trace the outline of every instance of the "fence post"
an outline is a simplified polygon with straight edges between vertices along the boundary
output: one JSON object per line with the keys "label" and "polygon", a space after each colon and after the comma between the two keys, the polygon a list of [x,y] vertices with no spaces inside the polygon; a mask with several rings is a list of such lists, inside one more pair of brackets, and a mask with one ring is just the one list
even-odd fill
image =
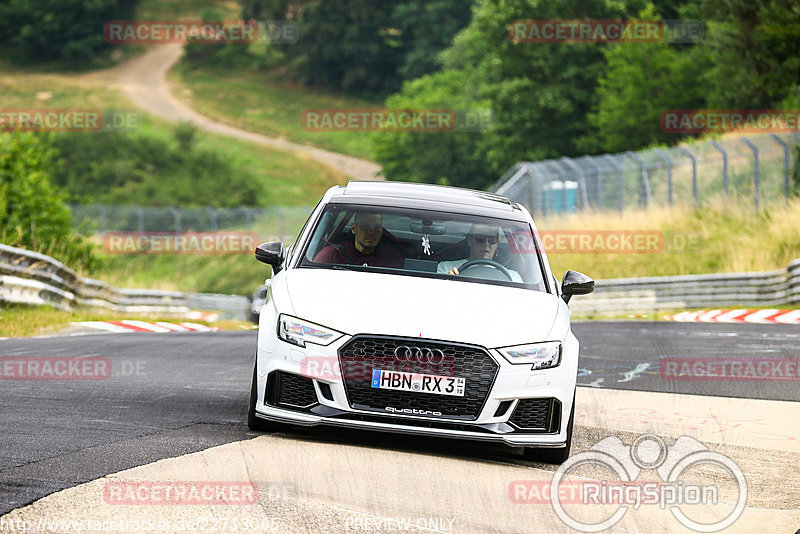
{"label": "fence post", "polygon": [[759,194],[760,180],[759,157],[759,153],[758,149],[750,140],[745,137],[740,137],[741,141],[751,148],[754,154],[754,203],[757,213],[759,209]]}
{"label": "fence post", "polygon": [[135,207],[135,208],[137,212],[138,224],[138,228],[140,233],[143,233],[145,228],[144,223],[144,211],[142,207],[138,206]]}
{"label": "fence post", "polygon": [[780,137],[773,133],[769,135],[782,147],[783,151],[784,158],[783,162],[784,184],[784,190],[785,200],[788,201],[790,193],[789,164],[789,148],[788,144],[783,141]]}
{"label": "fence post", "polygon": [[724,197],[727,204],[729,196],[729,187],[728,164],[728,159],[727,152],[715,141],[711,140],[710,142],[711,146],[717,150],[722,155],[723,161],[723,187]]}
{"label": "fence post", "polygon": [[279,240],[283,242],[284,241],[285,227],[285,223],[284,216],[282,208],[279,205],[276,209],[278,215],[279,223]]}
{"label": "fence post", "polygon": [[691,160],[692,164],[692,188],[694,203],[695,208],[699,207],[698,191],[697,174],[697,167],[696,160],[695,156],[684,147],[679,147],[679,150]]}
{"label": "fence post", "polygon": [[602,210],[604,206],[604,176],[600,166],[595,163],[593,156],[584,156],[578,159],[580,161],[585,162],[592,166],[597,177],[597,199],[596,204],[599,209]]}
{"label": "fence post", "polygon": [[253,218],[251,210],[248,208],[243,206],[241,209],[244,210],[245,218],[245,223],[248,229],[251,230],[253,229]]}
{"label": "fence post", "polygon": [[547,213],[547,208],[542,191],[544,181],[547,177],[543,177],[540,181],[536,182],[536,173],[540,173],[543,171],[540,170],[542,166],[540,162],[535,162],[529,170],[528,173],[531,177],[531,181],[529,182],[532,192],[538,190],[539,209],[543,216]]}
{"label": "fence post", "polygon": [[631,151],[629,151],[625,154],[640,166],[640,171],[641,179],[639,191],[639,203],[645,207],[647,207],[651,196],[648,175],[645,163],[637,154]]}
{"label": "fence post", "polygon": [[667,167],[667,174],[668,196],[668,202],[669,206],[673,206],[673,167],[671,159],[663,150],[659,149],[654,149],[654,151],[665,163]]}
{"label": "fence post", "polygon": [[169,207],[174,219],[175,229],[176,234],[181,232],[181,213],[178,209],[174,207]]}
{"label": "fence post", "polygon": [[107,213],[105,205],[98,205],[100,215],[99,226],[100,226],[99,231],[101,233],[105,233],[107,224]]}
{"label": "fence post", "polygon": [[618,175],[618,209],[621,214],[624,210],[624,168],[615,160],[613,156],[609,154],[606,154],[601,157],[608,160],[615,169],[617,169]]}

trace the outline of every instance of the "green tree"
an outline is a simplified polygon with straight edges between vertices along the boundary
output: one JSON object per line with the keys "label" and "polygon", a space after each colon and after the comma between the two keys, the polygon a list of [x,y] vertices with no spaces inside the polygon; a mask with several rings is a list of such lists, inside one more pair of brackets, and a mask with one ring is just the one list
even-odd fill
{"label": "green tree", "polygon": [[746,0],[703,0],[702,12],[713,20],[708,27],[703,45],[715,59],[713,67],[706,74],[710,90],[708,97],[708,107],[731,108],[769,108],[777,106],[795,91],[800,77],[800,57],[797,52],[800,48],[800,4],[794,0],[769,0],[762,2],[754,2]]}
{"label": "green tree", "polygon": [[595,88],[606,67],[603,46],[593,43],[515,43],[509,38],[508,27],[513,20],[544,19],[621,19],[639,11],[645,6],[637,0],[621,1],[604,0],[592,3],[575,0],[481,0],[474,9],[471,24],[457,36],[452,47],[444,53],[445,67],[465,70],[472,83],[480,88],[481,97],[491,100],[496,127],[487,134],[483,144],[485,156],[493,168],[504,169],[520,160],[535,160],[581,153],[577,141],[592,131],[587,116],[596,101]]}
{"label": "green tree", "polygon": [[454,37],[458,32],[468,25],[471,17],[472,0],[410,0],[399,3],[392,14],[394,25],[400,32],[403,49],[403,56],[399,71],[403,80],[413,80],[425,74],[434,72],[440,68],[439,54],[451,44]]}
{"label": "green tree", "polygon": [[64,196],[51,184],[51,172],[55,162],[56,152],[33,133],[0,133],[0,239],[4,243],[51,255],[73,268],[91,268],[96,261],[91,252],[91,246],[72,231],[70,210],[65,203]]}
{"label": "green tree", "polygon": [[[479,131],[471,132],[417,132],[403,131],[379,133],[373,142],[373,148],[376,160],[383,166],[384,173],[389,179],[396,180],[422,182],[476,188],[483,188],[491,184],[496,178],[497,169],[492,168],[483,156],[481,148],[483,133]],[[396,109],[449,109],[460,112],[477,112],[490,109],[489,102],[480,100],[463,90],[470,85],[463,71],[447,70],[405,83],[401,92],[387,99],[387,106]]]}
{"label": "green tree", "polygon": [[4,0],[0,6],[0,37],[11,50],[12,54],[24,60],[63,60],[75,62],[88,60],[108,46],[103,37],[103,28],[105,23],[111,20],[127,20],[132,19],[138,0]]}
{"label": "green tree", "polygon": [[[619,152],[636,149],[655,144],[670,144],[676,140],[676,134],[662,132],[660,122],[660,115],[667,109],[696,109],[704,107],[708,88],[703,83],[703,76],[712,64],[706,49],[699,47],[675,47],[665,42],[651,43],[633,43],[614,44],[604,49],[604,53],[607,63],[607,70],[599,81],[596,93],[598,101],[595,110],[589,114],[589,121],[595,131],[581,139],[579,147],[589,151]],[[640,13],[640,20],[655,20],[659,18],[651,7]]]}
{"label": "green tree", "polygon": [[243,18],[261,20],[292,20],[299,24],[300,38],[297,43],[281,48],[285,55],[289,71],[303,83],[345,92],[367,98],[380,99],[398,90],[403,82],[437,70],[439,66],[438,54],[451,43],[453,36],[469,22],[471,9],[475,0],[393,0],[386,2],[375,2],[371,0],[241,0]]}

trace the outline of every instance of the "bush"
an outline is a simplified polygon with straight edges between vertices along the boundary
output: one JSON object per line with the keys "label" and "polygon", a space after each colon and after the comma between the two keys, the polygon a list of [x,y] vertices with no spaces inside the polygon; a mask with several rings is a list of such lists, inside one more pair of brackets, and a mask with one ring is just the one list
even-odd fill
{"label": "bush", "polygon": [[90,269],[96,267],[97,259],[93,256],[91,245],[74,233],[71,227],[71,215],[63,195],[54,188],[51,182],[51,174],[57,153],[39,137],[31,133],[0,133],[0,240],[4,243],[53,256],[72,268]]}
{"label": "bush", "polygon": [[54,146],[60,151],[62,163],[54,174],[54,183],[65,188],[73,203],[98,203],[155,206],[180,206],[203,205],[220,207],[229,206],[252,206],[257,204],[258,182],[250,169],[234,167],[221,153],[191,147],[194,136],[186,125],[176,127],[175,140],[171,142],[153,134],[120,132],[64,133],[54,138]]}

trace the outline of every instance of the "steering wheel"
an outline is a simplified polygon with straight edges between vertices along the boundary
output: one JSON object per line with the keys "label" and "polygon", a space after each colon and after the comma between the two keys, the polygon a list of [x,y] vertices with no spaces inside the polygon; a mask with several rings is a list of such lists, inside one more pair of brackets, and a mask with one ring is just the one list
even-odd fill
{"label": "steering wheel", "polygon": [[499,263],[493,260],[485,259],[474,259],[466,262],[459,267],[459,272],[462,273],[466,270],[474,266],[481,265],[488,265],[496,268],[501,272],[507,277],[509,281],[513,281],[512,276],[506,267]]}

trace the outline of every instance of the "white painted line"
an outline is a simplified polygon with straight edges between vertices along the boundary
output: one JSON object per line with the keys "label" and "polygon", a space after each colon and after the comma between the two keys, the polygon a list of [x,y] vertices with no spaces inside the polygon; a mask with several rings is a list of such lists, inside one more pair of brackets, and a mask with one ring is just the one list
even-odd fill
{"label": "white painted line", "polygon": [[162,326],[152,323],[143,321],[135,320],[122,320],[121,323],[135,327],[141,328],[155,333],[159,333],[170,332],[171,330]]}
{"label": "white painted line", "polygon": [[791,310],[777,316],[774,320],[776,323],[789,324],[800,324],[800,308],[795,310]]}
{"label": "white painted line", "polygon": [[75,325],[102,330],[110,332],[119,333],[127,333],[132,332],[132,330],[121,326],[116,325],[101,321],[86,321],[84,322],[74,322],[71,324]]}
{"label": "white painted line", "polygon": [[740,316],[751,311],[747,309],[734,309],[723,313],[716,318],[716,322],[729,323],[738,322],[742,321]]}
{"label": "white painted line", "polygon": [[744,321],[750,323],[762,323],[769,322],[765,319],[781,311],[777,309],[762,309],[749,314],[744,317]]}
{"label": "white painted line", "polygon": [[160,321],[153,323],[167,329],[171,331],[187,331],[187,329],[181,325],[175,323],[163,322]]}
{"label": "white painted line", "polygon": [[201,324],[188,322],[178,323],[190,330],[197,331],[211,331],[213,330],[209,327]]}
{"label": "white painted line", "polygon": [[701,322],[715,322],[717,316],[723,313],[723,310],[711,310],[703,313],[697,317],[697,320]]}

